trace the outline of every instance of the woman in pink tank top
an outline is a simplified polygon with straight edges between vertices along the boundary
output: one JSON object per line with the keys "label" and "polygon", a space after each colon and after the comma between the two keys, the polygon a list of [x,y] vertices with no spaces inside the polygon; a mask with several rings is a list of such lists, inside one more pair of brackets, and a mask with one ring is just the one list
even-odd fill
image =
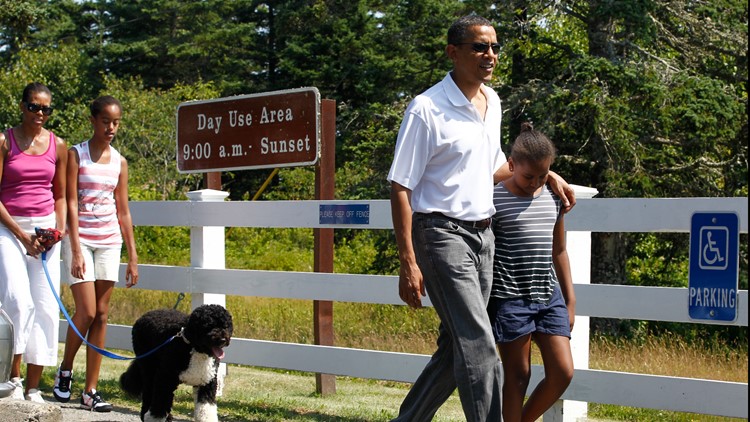
{"label": "woman in pink tank top", "polygon": [[[39,256],[46,251],[48,274],[53,288],[59,294],[60,272],[60,249],[58,243],[46,242],[35,235],[35,228],[53,228],[65,235],[66,205],[65,199],[67,155],[65,142],[44,127],[52,112],[50,89],[36,81],[25,87],[20,105],[22,123],[0,134],[0,307],[9,315],[14,327],[14,355],[11,367],[11,383],[15,384],[14,398],[44,402],[38,388],[44,366],[55,366],[57,362],[59,315],[59,308]],[[27,363],[26,385],[24,389],[21,377],[21,358]]]}

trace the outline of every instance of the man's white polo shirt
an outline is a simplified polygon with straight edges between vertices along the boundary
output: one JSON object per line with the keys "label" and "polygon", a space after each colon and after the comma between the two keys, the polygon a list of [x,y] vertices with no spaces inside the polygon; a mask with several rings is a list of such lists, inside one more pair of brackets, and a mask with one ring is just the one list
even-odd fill
{"label": "man's white polo shirt", "polygon": [[483,220],[495,214],[493,200],[493,174],[507,161],[500,144],[501,122],[501,102],[495,91],[487,86],[481,86],[489,104],[483,121],[477,109],[461,92],[449,73],[443,80],[416,97],[408,106],[399,131],[394,157],[387,179],[412,190],[411,205],[413,211],[424,213],[439,212],[454,218],[470,221]]}

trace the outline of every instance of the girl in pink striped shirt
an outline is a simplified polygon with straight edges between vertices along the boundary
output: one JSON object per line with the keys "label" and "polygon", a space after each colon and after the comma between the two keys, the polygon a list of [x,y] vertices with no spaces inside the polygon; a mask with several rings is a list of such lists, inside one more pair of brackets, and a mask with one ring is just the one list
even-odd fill
{"label": "girl in pink striped shirt", "polygon": [[[125,275],[126,287],[131,287],[138,282],[137,256],[132,221],[128,204],[128,163],[111,144],[117,133],[121,121],[122,109],[118,100],[111,96],[101,96],[90,105],[90,118],[94,131],[92,138],[70,148],[68,152],[67,191],[69,240],[63,243],[63,262],[74,299],[76,309],[72,319],[79,332],[87,336],[87,341],[98,347],[104,347],[111,294],[119,276],[120,256],[123,240],[127,248],[128,260]],[[70,326],[67,333],[64,356],[56,375],[53,393],[58,402],[70,401],[73,361],[82,341]],[[112,411],[112,406],[102,399],[100,394],[96,391],[102,356],[89,347],[87,352],[85,385],[81,397],[81,407],[100,412]]]}

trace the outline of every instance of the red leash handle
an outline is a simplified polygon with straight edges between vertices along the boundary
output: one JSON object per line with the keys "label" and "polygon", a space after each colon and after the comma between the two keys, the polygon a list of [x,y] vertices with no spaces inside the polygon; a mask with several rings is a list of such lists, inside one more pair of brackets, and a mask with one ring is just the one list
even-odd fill
{"label": "red leash handle", "polygon": [[43,229],[36,226],[35,231],[36,235],[40,242],[45,248],[45,251],[49,251],[55,243],[59,242],[62,238],[62,233],[58,230],[54,228]]}

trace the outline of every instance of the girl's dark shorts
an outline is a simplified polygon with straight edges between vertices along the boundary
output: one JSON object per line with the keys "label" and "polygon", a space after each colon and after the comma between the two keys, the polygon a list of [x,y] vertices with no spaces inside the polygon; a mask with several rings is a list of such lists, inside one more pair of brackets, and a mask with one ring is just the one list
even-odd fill
{"label": "girl's dark shorts", "polygon": [[570,338],[571,334],[567,308],[560,287],[556,284],[548,303],[540,303],[521,298],[509,299],[503,299],[491,297],[488,306],[488,312],[492,327],[494,338],[497,343],[507,343],[529,334],[536,333],[563,336]]}

